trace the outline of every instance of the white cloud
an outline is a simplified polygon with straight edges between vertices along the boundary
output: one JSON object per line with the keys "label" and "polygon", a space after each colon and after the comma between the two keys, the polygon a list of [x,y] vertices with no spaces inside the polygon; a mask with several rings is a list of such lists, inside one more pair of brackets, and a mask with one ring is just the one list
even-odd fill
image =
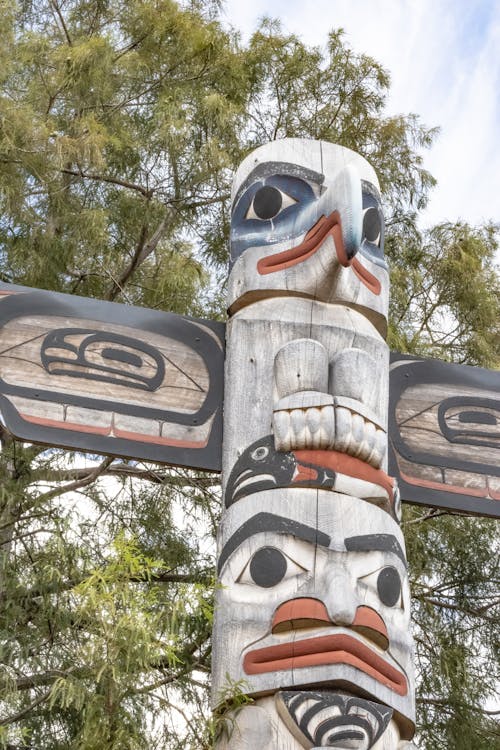
{"label": "white cloud", "polygon": [[416,112],[427,126],[441,126],[441,133],[432,149],[425,155],[425,164],[439,181],[423,220],[427,223],[463,218],[473,223],[486,219],[500,220],[500,210],[497,196],[500,170],[500,150],[497,145],[500,134],[500,4],[492,0],[363,0],[318,0],[310,5],[298,0],[256,0],[252,4],[234,0],[225,0],[226,18],[248,38],[260,17],[267,14],[281,19],[286,30],[297,34],[308,44],[325,45],[328,29],[343,27],[348,41],[357,52],[367,53],[383,64],[391,73],[392,85],[387,110],[390,114]]}

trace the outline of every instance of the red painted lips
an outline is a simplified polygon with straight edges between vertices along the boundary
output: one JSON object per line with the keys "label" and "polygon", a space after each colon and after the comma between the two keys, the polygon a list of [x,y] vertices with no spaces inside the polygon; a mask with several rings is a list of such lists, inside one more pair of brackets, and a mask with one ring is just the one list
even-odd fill
{"label": "red painted lips", "polygon": [[346,664],[363,672],[403,697],[409,691],[405,675],[391,665],[369,647],[348,634],[333,634],[275,645],[251,651],[245,655],[243,664],[244,670],[248,675],[309,667],[338,664]]}

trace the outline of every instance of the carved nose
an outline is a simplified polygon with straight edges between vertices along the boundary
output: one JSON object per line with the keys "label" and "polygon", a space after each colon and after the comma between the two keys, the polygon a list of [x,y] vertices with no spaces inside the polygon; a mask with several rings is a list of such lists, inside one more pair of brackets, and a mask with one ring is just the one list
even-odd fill
{"label": "carved nose", "polygon": [[[324,625],[336,625],[329,616],[325,605],[319,600],[312,598],[298,598],[285,602],[279,606],[275,612],[272,623],[272,633],[274,634],[287,631]],[[359,606],[356,611],[354,619],[349,627],[373,642],[381,648],[387,650],[389,643],[387,629],[380,615],[374,610],[365,606]]]}
{"label": "carved nose", "polygon": [[286,602],[279,606],[274,615],[272,625],[272,632],[277,633],[297,629],[311,627],[317,625],[332,624],[325,606],[321,601],[311,598],[298,598]]}

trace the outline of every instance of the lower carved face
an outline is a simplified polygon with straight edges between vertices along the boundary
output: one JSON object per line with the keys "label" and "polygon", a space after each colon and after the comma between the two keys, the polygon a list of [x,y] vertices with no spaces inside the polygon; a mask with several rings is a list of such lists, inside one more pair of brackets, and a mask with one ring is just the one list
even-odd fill
{"label": "lower carved face", "polygon": [[244,691],[256,695],[292,688],[343,687],[392,707],[404,734],[410,738],[413,731],[413,681],[411,661],[412,641],[409,631],[409,593],[403,537],[396,522],[385,512],[360,500],[320,490],[315,495],[317,502],[311,502],[312,491],[296,489],[279,496],[279,491],[256,493],[231,507],[224,517],[219,564],[221,586],[217,598],[217,639],[214,645],[214,692],[222,690],[226,679],[242,683]]}

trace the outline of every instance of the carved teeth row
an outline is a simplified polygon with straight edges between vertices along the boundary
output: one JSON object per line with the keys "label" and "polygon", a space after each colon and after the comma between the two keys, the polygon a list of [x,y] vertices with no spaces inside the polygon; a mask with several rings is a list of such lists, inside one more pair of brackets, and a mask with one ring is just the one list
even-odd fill
{"label": "carved teeth row", "polygon": [[274,430],[276,449],[284,451],[310,449],[323,450],[336,450],[358,458],[378,468],[382,465],[387,446],[387,433],[359,414],[341,406],[326,405],[321,407],[311,407],[304,409],[279,410],[274,412]]}

